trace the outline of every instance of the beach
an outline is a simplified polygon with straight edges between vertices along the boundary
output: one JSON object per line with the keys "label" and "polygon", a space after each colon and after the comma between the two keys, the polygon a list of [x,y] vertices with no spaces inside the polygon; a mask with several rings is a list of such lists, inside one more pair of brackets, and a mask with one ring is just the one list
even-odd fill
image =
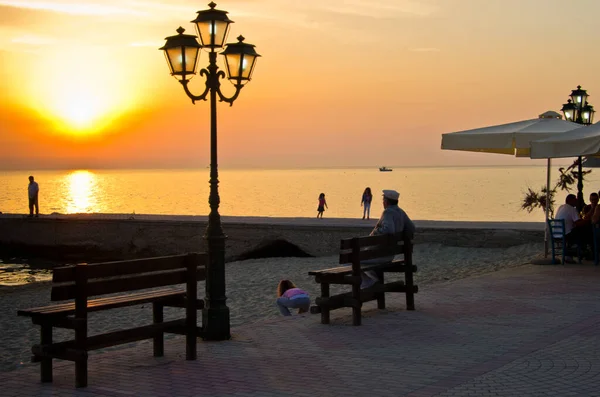
{"label": "beach", "polygon": [[[308,271],[337,266],[337,256],[323,256],[312,258],[264,258],[226,263],[227,303],[230,310],[232,333],[235,337],[235,327],[257,321],[280,316],[275,303],[275,290],[279,280],[287,278],[309,292],[313,300],[319,293],[319,285],[307,275]],[[422,292],[427,290],[427,286],[527,264],[543,255],[543,242],[497,248],[449,246],[437,243],[415,244],[413,260],[418,269],[414,279]],[[30,364],[30,347],[39,341],[39,327],[32,324],[29,318],[16,317],[17,309],[49,305],[50,284],[46,281],[17,287],[0,287],[0,371],[7,371]],[[151,307],[147,305],[138,306],[90,314],[89,331],[91,335],[151,321]],[[72,331],[55,330],[55,340],[72,338]],[[332,312],[332,317],[347,315],[350,309],[343,309]],[[165,319],[175,318],[179,310],[166,310]],[[204,296],[204,282],[199,282],[199,295]],[[332,286],[332,293],[349,287]],[[416,304],[418,311],[419,297],[417,293]],[[315,315],[314,321],[319,322],[319,317]],[[106,349],[113,350],[121,347]]]}

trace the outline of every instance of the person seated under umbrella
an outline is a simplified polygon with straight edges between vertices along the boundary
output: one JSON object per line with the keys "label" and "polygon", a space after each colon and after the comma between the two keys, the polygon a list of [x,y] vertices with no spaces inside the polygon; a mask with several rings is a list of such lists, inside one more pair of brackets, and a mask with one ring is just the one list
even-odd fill
{"label": "person seated under umbrella", "polygon": [[[565,203],[559,207],[555,215],[555,219],[563,219],[565,224],[565,237],[568,245],[579,244],[582,249],[587,245],[592,243],[592,232],[590,223],[585,220],[580,218],[576,208],[577,202],[577,197],[573,194],[569,194],[566,198]],[[572,261],[572,257],[566,257],[565,260]]]}

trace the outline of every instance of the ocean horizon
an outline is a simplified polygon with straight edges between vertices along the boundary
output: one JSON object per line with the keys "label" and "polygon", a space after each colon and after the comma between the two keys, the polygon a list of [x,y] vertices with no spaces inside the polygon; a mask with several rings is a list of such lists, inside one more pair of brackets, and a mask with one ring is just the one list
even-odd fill
{"label": "ocean horizon", "polygon": [[[399,205],[414,219],[429,220],[537,222],[545,219],[540,209],[529,213],[520,208],[527,187],[539,191],[546,181],[546,167],[542,165],[507,165],[434,167],[398,167],[389,165],[393,172],[380,172],[377,167],[263,168],[219,168],[220,214],[234,216],[305,217],[316,216],[318,194],[325,193],[328,206],[324,216],[339,218],[360,218],[363,214],[360,204],[363,191],[367,186],[372,188],[374,196],[370,217],[378,218],[383,208],[379,197],[382,189],[395,189],[401,193]],[[40,213],[45,214],[103,213],[177,215],[208,215],[209,168],[194,169],[175,168],[161,169],[31,170],[0,171],[0,179],[4,187],[0,194],[0,212],[27,214],[27,177],[33,174],[40,186]],[[600,190],[600,176],[593,172],[586,177],[584,195]],[[561,204],[568,192],[558,192],[555,203]],[[552,169],[552,183],[556,181],[558,165]]]}

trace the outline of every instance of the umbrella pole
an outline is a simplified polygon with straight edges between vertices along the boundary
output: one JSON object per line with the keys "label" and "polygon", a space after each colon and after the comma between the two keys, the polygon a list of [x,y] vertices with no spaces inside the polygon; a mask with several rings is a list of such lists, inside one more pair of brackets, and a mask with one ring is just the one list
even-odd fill
{"label": "umbrella pole", "polygon": [[550,193],[551,166],[551,160],[549,157],[547,160],[547,174],[546,197],[545,220],[546,218],[545,225],[545,234],[544,241],[545,245],[544,252],[544,257],[546,258],[548,257],[549,249],[548,239],[549,237],[548,223],[549,215]]}

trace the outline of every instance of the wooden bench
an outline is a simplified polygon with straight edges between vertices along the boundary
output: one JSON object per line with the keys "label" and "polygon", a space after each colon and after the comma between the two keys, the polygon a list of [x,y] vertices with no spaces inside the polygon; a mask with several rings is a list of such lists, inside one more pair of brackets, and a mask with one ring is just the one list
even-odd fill
{"label": "wooden bench", "polygon": [[[205,279],[206,254],[189,254],[93,264],[80,264],[53,269],[51,301],[71,301],[65,303],[17,311],[18,315],[31,317],[33,323],[41,326],[41,343],[32,347],[32,361],[41,363],[41,382],[52,382],[52,358],[75,361],[75,379],[77,387],[87,387],[87,363],[89,351],[145,339],[153,339],[154,356],[164,356],[164,333],[186,334],[186,360],[196,360],[196,339],[201,333],[201,328],[197,327],[197,310],[202,309],[204,304],[197,296],[197,281]],[[88,313],[113,309],[152,302],[153,324],[92,336],[88,336]],[[174,307],[185,308],[185,318],[163,322],[163,307]],[[53,342],[53,327],[75,330],[75,339],[62,342]],[[179,284],[185,284],[185,289],[161,288]],[[132,291],[138,292],[90,299],[94,297]]]}
{"label": "wooden bench", "polygon": [[[321,313],[321,324],[330,324],[330,311],[344,307],[353,307],[353,325],[361,325],[361,308],[363,302],[377,300],[379,309],[385,309],[385,292],[400,292],[406,294],[407,310],[415,310],[414,293],[418,293],[418,286],[413,284],[413,273],[417,271],[417,267],[413,266],[412,259],[413,246],[411,237],[406,236],[402,233],[384,235],[360,237],[341,240],[340,249],[339,264],[351,264],[351,265],[309,272],[321,286],[321,297],[316,298],[316,306],[311,307],[311,313]],[[370,270],[375,271],[380,282],[366,289],[361,289],[361,273]],[[330,297],[330,284],[343,284],[352,286],[352,291]],[[405,281],[398,281],[385,283],[384,273],[404,273]],[[360,264],[364,261],[391,257],[398,254],[403,254],[403,259],[386,261],[374,264]]]}

